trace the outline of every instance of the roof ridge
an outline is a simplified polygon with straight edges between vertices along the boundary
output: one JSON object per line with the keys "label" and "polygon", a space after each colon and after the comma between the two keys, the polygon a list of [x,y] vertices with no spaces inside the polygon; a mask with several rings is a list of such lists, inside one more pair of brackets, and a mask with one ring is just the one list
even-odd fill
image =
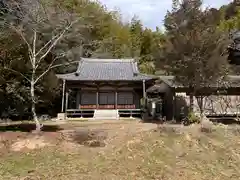
{"label": "roof ridge", "polygon": [[109,62],[113,63],[117,62],[115,63],[119,62],[130,63],[135,62],[135,59],[131,58],[124,58],[112,59],[108,59],[94,58],[81,58],[81,61],[92,62]]}

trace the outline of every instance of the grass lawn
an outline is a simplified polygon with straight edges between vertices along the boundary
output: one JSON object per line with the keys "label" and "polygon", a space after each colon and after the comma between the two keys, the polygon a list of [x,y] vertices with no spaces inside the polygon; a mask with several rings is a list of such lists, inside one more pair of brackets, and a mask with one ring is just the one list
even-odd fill
{"label": "grass lawn", "polygon": [[[13,179],[29,179],[33,180],[42,179],[63,180],[67,179],[78,180],[82,179],[97,180],[103,179],[126,180],[144,179],[175,180],[223,180],[240,179],[240,142],[239,140],[240,130],[236,129],[227,129],[224,127],[211,127],[211,132],[201,132],[201,127],[161,127],[156,130],[150,130],[156,126],[134,122],[124,122],[115,124],[82,125],[75,123],[64,125],[60,125],[63,130],[56,132],[46,132],[37,137],[28,133],[21,137],[20,132],[1,132],[0,137],[3,145],[2,146],[0,156],[0,180]],[[43,139],[45,143],[42,147],[26,148],[16,148],[17,144],[23,139],[29,142],[32,140],[36,142]],[[86,141],[104,141],[104,146],[90,147],[88,143],[83,143],[83,139]],[[74,128],[74,135],[69,138],[59,138],[59,134],[62,136]],[[92,133],[92,139],[83,138],[85,132]],[[18,137],[12,135],[18,133]]]}

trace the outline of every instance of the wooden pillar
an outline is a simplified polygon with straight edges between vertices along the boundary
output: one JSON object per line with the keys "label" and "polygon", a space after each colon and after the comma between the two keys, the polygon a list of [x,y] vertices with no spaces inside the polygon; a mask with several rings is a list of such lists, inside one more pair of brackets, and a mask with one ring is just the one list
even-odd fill
{"label": "wooden pillar", "polygon": [[99,101],[98,103],[99,99],[99,93],[97,89],[96,96],[96,106],[98,110],[99,106]]}
{"label": "wooden pillar", "polygon": [[63,84],[62,97],[62,107],[61,111],[63,114],[64,110],[64,104],[65,96],[65,92],[66,80],[63,80]]}
{"label": "wooden pillar", "polygon": [[174,90],[173,95],[173,114],[172,119],[175,120],[176,120],[176,93]]}
{"label": "wooden pillar", "polygon": [[115,109],[117,109],[118,103],[118,93],[116,89],[115,94]]}
{"label": "wooden pillar", "polygon": [[145,80],[143,80],[143,98],[146,99],[146,87]]}
{"label": "wooden pillar", "polygon": [[80,109],[80,105],[79,107],[80,103],[80,90],[78,88],[76,98],[76,109]]}
{"label": "wooden pillar", "polygon": [[69,94],[70,93],[66,92],[66,96],[65,107],[65,113],[67,111],[68,107],[68,100]]}
{"label": "wooden pillar", "polygon": [[97,107],[95,108],[99,109],[99,84],[97,84],[97,88],[96,97],[96,105]]}

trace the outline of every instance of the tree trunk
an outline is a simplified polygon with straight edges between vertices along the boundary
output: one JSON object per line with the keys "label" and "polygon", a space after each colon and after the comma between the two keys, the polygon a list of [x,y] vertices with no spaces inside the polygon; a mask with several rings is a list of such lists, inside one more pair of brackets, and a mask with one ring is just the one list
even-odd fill
{"label": "tree trunk", "polygon": [[194,108],[194,95],[192,91],[190,94],[190,112],[193,112]]}
{"label": "tree trunk", "polygon": [[197,102],[199,107],[200,113],[200,118],[202,122],[204,110],[203,107],[204,109],[203,105],[203,101],[204,97],[202,96],[198,96],[197,98]]}
{"label": "tree trunk", "polygon": [[35,121],[36,125],[36,132],[40,132],[41,130],[41,125],[38,119],[36,112],[35,103],[36,105],[35,98],[35,86],[34,81],[32,78],[31,85],[31,90],[30,88],[31,94],[32,106],[31,111],[32,109],[33,120]]}

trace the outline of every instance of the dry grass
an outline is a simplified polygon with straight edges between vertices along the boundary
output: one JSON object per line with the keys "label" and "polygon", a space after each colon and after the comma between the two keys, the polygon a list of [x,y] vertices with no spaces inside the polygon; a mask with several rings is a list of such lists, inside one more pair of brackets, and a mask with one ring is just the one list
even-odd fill
{"label": "dry grass", "polygon": [[[79,127],[79,129],[75,126],[75,130],[71,132],[71,137],[64,135],[69,138],[64,138],[59,142],[51,141],[52,146],[47,146],[33,150],[15,152],[9,151],[0,156],[0,179],[29,179],[33,180],[42,179],[63,180],[67,179],[78,180],[84,179],[95,180],[107,180],[111,179],[116,180],[151,179],[168,180],[231,180],[240,179],[240,143],[239,138],[240,132],[238,128],[228,129],[225,127],[218,127],[214,126],[210,128],[212,130],[203,131],[201,127],[196,126],[188,127],[163,126],[156,130],[152,131],[142,131],[148,124],[127,123],[120,124],[89,127]],[[94,140],[104,141],[106,146],[98,147],[94,147],[85,146],[83,141]],[[87,133],[87,135],[83,133],[83,128]]]}

